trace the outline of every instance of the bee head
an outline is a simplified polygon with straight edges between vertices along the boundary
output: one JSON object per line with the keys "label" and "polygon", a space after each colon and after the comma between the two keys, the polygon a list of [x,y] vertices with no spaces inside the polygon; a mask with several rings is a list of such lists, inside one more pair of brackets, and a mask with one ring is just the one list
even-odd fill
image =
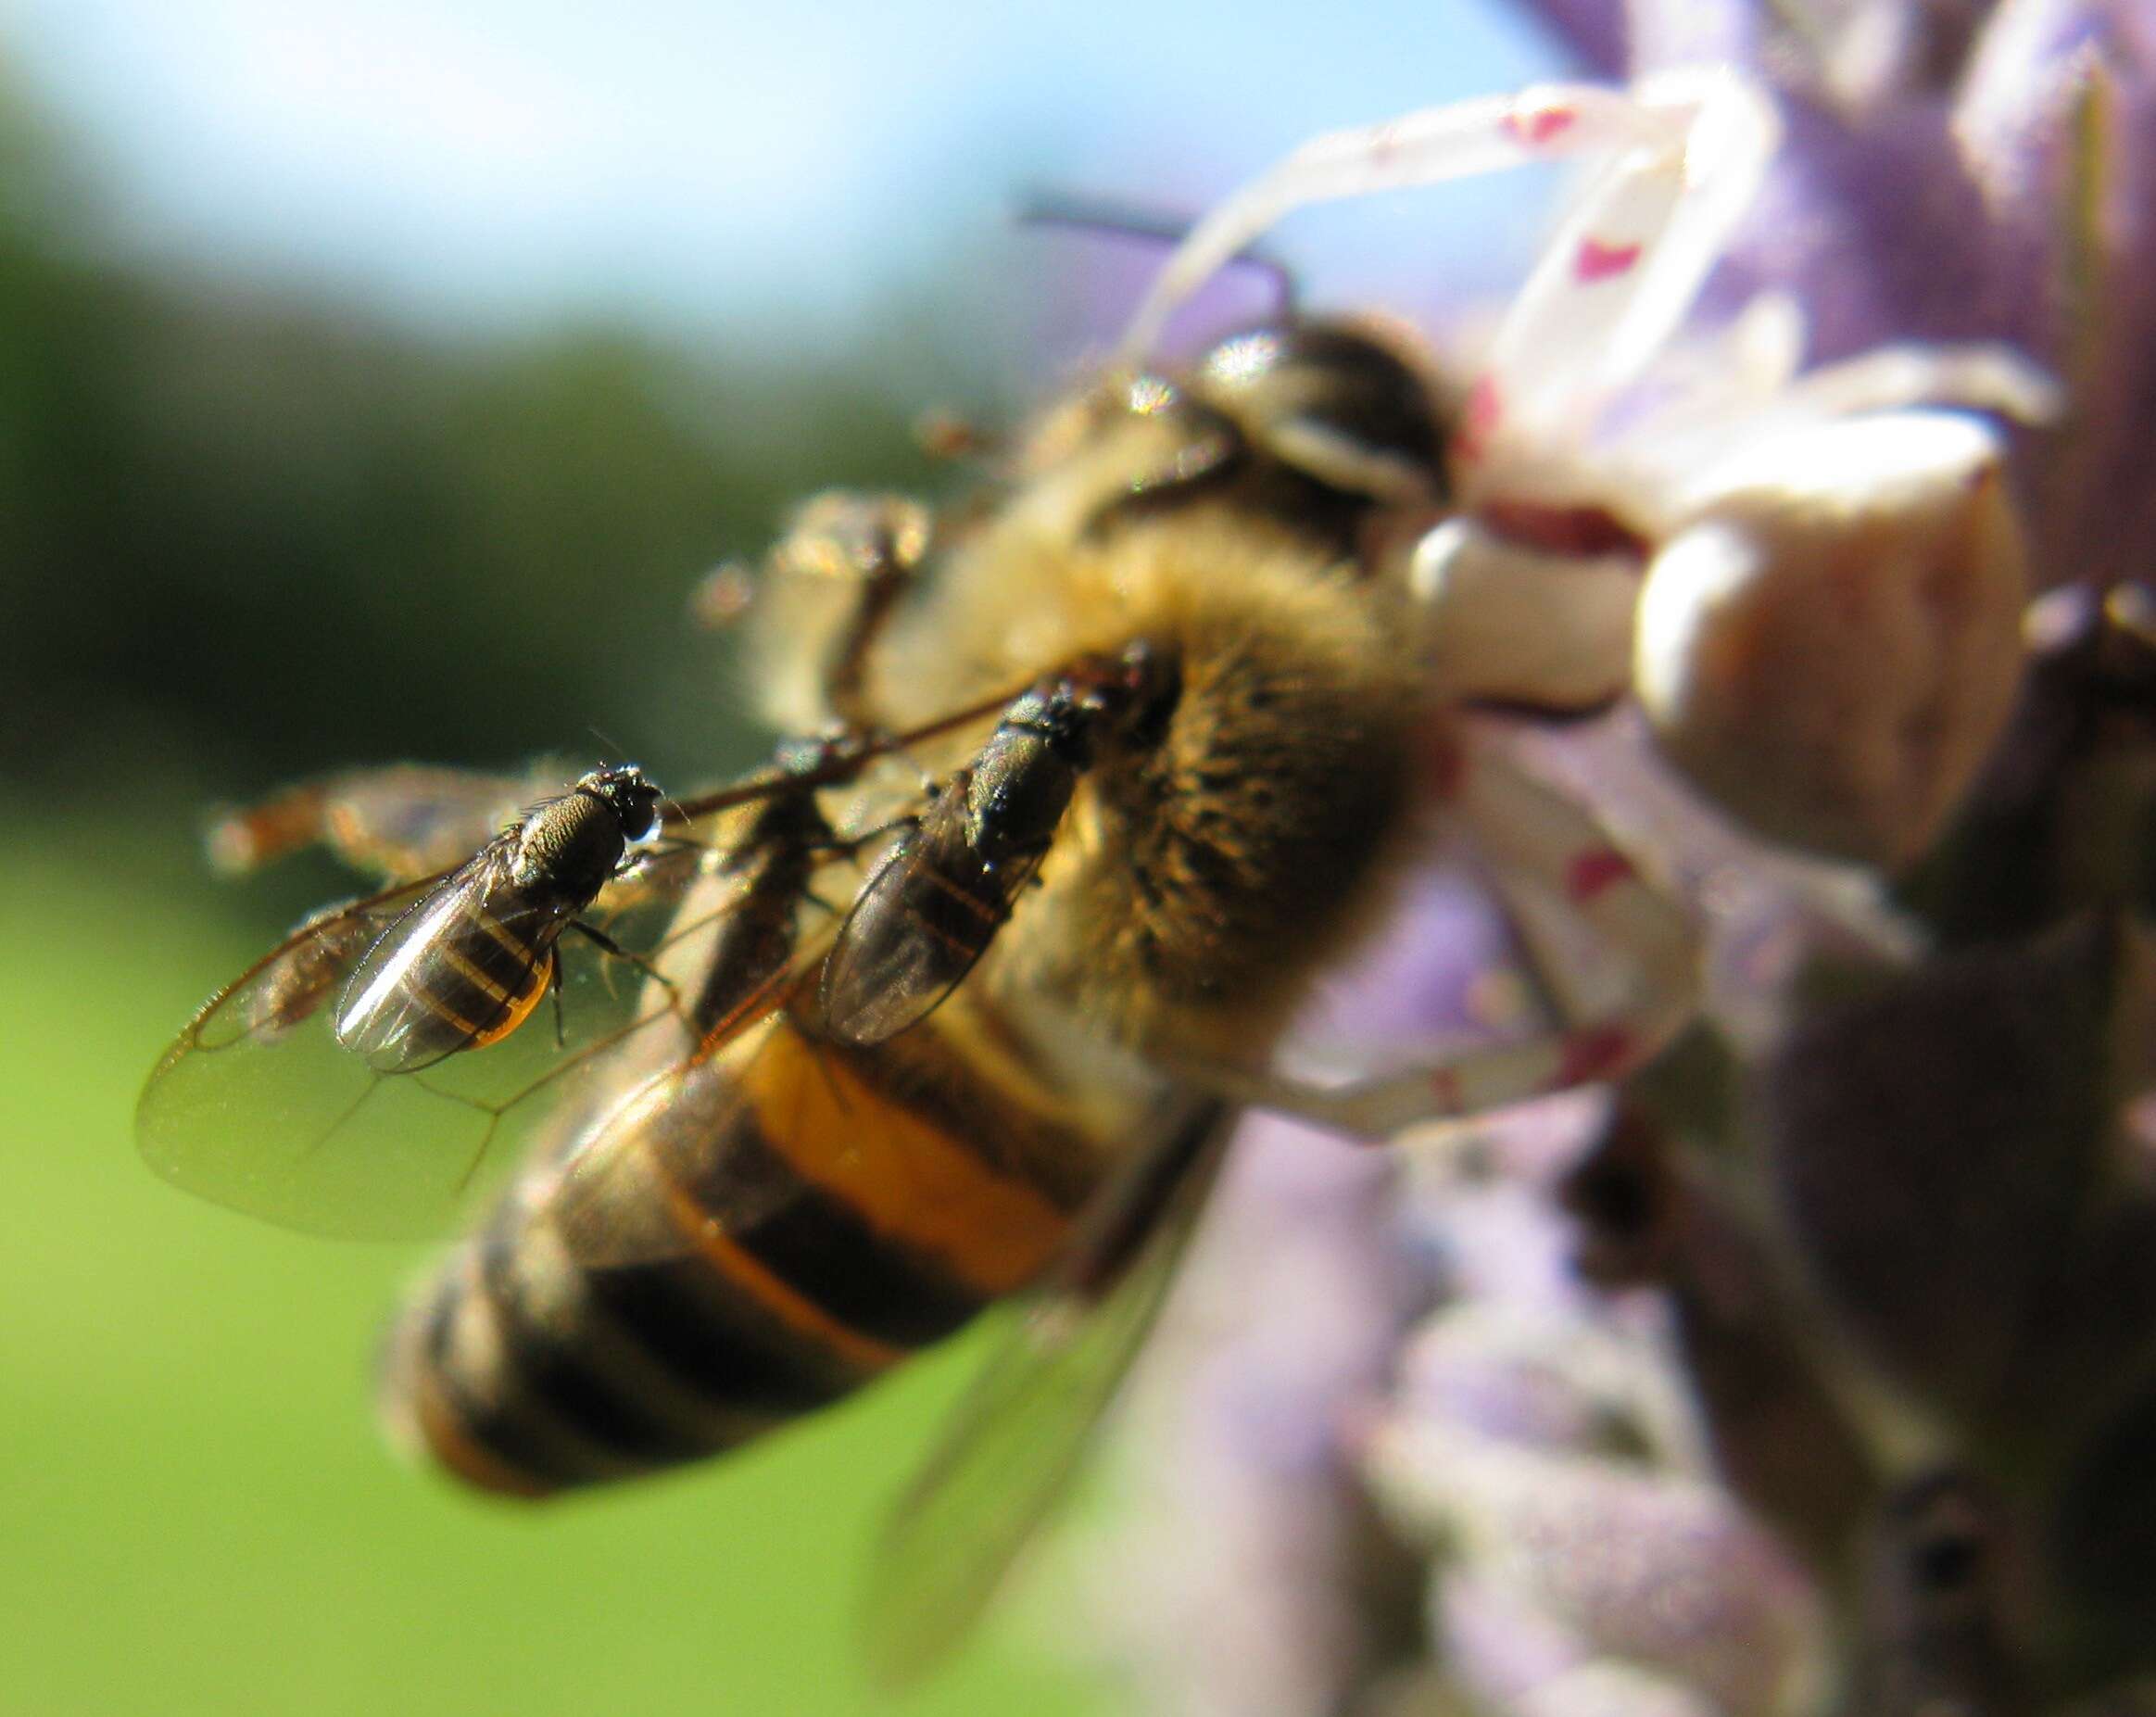
{"label": "bee head", "polygon": [[1385,503],[1444,499],[1445,435],[1430,381],[1374,332],[1336,322],[1303,322],[1233,335],[1208,351],[1191,378],[1191,392],[1230,418],[1260,453],[1342,495]]}
{"label": "bee head", "polygon": [[578,780],[575,791],[599,799],[614,813],[626,840],[638,840],[649,835],[655,827],[657,806],[662,795],[659,789],[646,778],[638,765],[626,764],[592,771]]}

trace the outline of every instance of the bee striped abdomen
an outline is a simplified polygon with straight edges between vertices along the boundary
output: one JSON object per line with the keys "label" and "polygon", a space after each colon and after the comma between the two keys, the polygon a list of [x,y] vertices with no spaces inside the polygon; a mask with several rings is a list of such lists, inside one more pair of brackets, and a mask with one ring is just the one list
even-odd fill
{"label": "bee striped abdomen", "polygon": [[1069,1167],[1082,1155],[1028,1106],[970,1093],[962,1111],[932,1101],[948,1046],[924,1042],[914,1061],[834,1052],[779,1017],[727,1055],[689,1070],[650,1100],[628,1104],[580,1147],[591,1173],[535,1170],[487,1233],[467,1246],[392,1340],[385,1381],[391,1416],[461,1478],[487,1489],[531,1496],[656,1470],[722,1450],[832,1401],[965,1323],[983,1305],[1032,1279],[1059,1246],[1083,1189]]}
{"label": "bee striped abdomen", "polygon": [[[728,1132],[727,1163],[701,1190],[656,1159],[652,1168],[675,1217],[718,1269],[735,1281],[753,1284],[765,1305],[809,1336],[872,1370],[952,1332],[978,1309],[982,1298],[937,1262],[871,1223],[851,1200],[799,1172],[788,1155],[765,1137],[756,1110],[745,1107]],[[711,1224],[702,1213],[719,1206],[744,1179],[788,1188],[767,1214],[740,1223],[730,1233]]]}

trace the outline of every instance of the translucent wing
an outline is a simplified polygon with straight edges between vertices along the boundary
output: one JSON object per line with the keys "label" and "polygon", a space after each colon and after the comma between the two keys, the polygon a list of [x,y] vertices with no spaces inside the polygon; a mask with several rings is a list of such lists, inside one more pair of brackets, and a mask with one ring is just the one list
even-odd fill
{"label": "translucent wing", "polygon": [[1113,1184],[1086,1221],[1059,1269],[1019,1313],[1019,1322],[976,1383],[897,1508],[871,1573],[864,1642],[873,1672],[890,1685],[920,1675],[963,1637],[992,1600],[1008,1569],[1069,1486],[1087,1446],[1154,1321],[1226,1154],[1233,1113],[1211,1105]]}
{"label": "translucent wing", "polygon": [[[307,1231],[350,1237],[412,1238],[456,1231],[468,1210],[529,1147],[566,1153],[591,1125],[643,1092],[664,1104],[685,1068],[787,1001],[793,911],[822,863],[849,864],[853,847],[832,838],[813,802],[816,789],[851,780],[886,751],[978,723],[1001,700],[967,708],[904,734],[782,750],[775,767],[662,810],[668,842],[614,877],[576,920],[610,938],[624,960],[571,933],[557,941],[560,1011],[483,1043],[467,1043],[417,1071],[381,1071],[340,1044],[334,1024],[355,973],[403,918],[465,871],[441,873],[315,916],[207,1004],[154,1068],[136,1107],[139,1146],[160,1176],[211,1200]],[[439,794],[396,769],[363,773],[305,788],[271,851],[325,840],[356,859],[397,849],[382,829],[345,841],[326,808],[379,789],[383,816],[414,818],[430,838],[493,800],[448,772]]]}
{"label": "translucent wing", "polygon": [[575,912],[557,898],[542,903],[510,883],[505,845],[498,840],[455,876],[418,900],[370,946],[343,988],[333,1028],[339,1043],[378,1072],[413,1073],[503,1035],[519,1024],[536,1004],[551,975],[554,943]]}
{"label": "translucent wing", "polygon": [[755,1030],[779,1001],[781,978],[770,986],[763,1011],[738,1009],[730,1030],[731,1054],[700,1054],[647,1073],[602,1107],[588,1112],[564,1139],[550,1195],[554,1224],[578,1262],[598,1269],[627,1268],[689,1256],[716,1233],[742,1239],[768,1221],[783,1219],[811,1188],[768,1150],[738,1150],[736,1128],[744,1119],[754,1125],[754,1105],[743,1063],[759,1055],[781,1022]]}
{"label": "translucent wing", "polygon": [[1173,677],[1150,645],[1140,639],[1117,654],[1077,657],[1011,701],[972,764],[951,774],[927,809],[897,840],[863,890],[823,970],[821,1029],[838,1042],[865,1047],[881,1043],[922,1019],[963,980],[992,942],[1052,844],[1081,777],[1103,739],[1133,722],[1173,690]]}
{"label": "translucent wing", "polygon": [[[828,830],[812,800],[779,798],[749,819],[742,835],[681,903],[681,921],[709,925],[684,969],[680,1003],[696,1050],[686,1058],[624,1054],[620,1095],[582,1117],[563,1137],[554,1197],[557,1222],[575,1256],[595,1267],[629,1265],[686,1255],[706,1225],[739,1231],[776,1214],[803,1191],[799,1178],[775,1173],[767,1154],[752,1152],[757,1168],[729,1145],[750,1104],[744,1075],[770,1034],[753,1035],[753,1028],[801,997],[832,933],[801,937],[798,910],[823,863],[818,849]],[[655,1178],[695,1207],[692,1223],[669,1220],[663,1201],[649,1196]]]}
{"label": "translucent wing", "polygon": [[603,893],[585,916],[674,982],[667,984],[576,938],[557,949],[562,970],[560,1025],[541,1016],[488,1046],[453,1054],[422,1072],[379,1072],[336,1041],[336,1003],[352,971],[407,914],[455,878],[435,877],[316,916],[210,1001],[158,1063],[137,1105],[137,1137],[145,1158],[162,1178],[216,1202],[306,1231],[361,1238],[412,1238],[448,1232],[565,1101],[616,1085],[632,1048],[638,1073],[690,1055],[697,1039],[679,997],[724,921],[723,899],[699,913],[678,912],[711,855],[700,846],[662,852]]}
{"label": "translucent wing", "polygon": [[821,991],[822,1028],[837,1040],[864,1046],[882,1043],[928,1016],[971,971],[1009,916],[1012,903],[1038,867],[1039,853],[991,865],[964,837],[967,796],[964,776],[932,807],[917,829],[901,837],[867,881],[843,925],[824,972]]}

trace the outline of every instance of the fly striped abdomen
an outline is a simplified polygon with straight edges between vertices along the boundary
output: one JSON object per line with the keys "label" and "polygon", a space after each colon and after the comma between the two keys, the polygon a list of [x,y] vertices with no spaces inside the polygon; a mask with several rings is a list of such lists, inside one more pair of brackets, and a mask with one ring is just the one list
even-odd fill
{"label": "fly striped abdomen", "polygon": [[418,903],[371,950],[349,979],[335,1025],[336,1041],[381,1072],[414,1072],[461,1050],[485,1046],[509,1035],[530,1015],[553,975],[555,941],[621,866],[630,836],[649,827],[658,793],[633,766],[589,773],[571,792],[539,805]]}
{"label": "fly striped abdomen", "polygon": [[557,917],[505,909],[517,897],[493,865],[484,865],[464,883],[447,888],[418,909],[422,915],[409,930],[393,930],[355,976],[336,1024],[338,1041],[384,1071],[407,1071],[424,1067],[458,1051],[497,1042],[519,1026],[537,1004],[552,973]]}
{"label": "fly striped abdomen", "polygon": [[479,1046],[499,1040],[522,1023],[543,994],[553,969],[551,939],[543,946],[532,935],[530,922],[513,923],[495,914],[483,895],[463,896],[461,912],[412,969],[405,986],[405,995],[423,1007],[440,1026],[428,1047],[441,1054],[457,1047]]}
{"label": "fly striped abdomen", "polygon": [[963,1325],[982,1307],[1033,1280],[1060,1246],[1091,1182],[1090,1149],[1026,1105],[964,1073],[960,1050],[933,1029],[870,1057],[811,1041],[782,1015],[720,1056],[653,1083],[575,1147],[573,1167],[533,1169],[485,1234],[463,1247],[392,1336],[385,1384],[390,1419],[459,1476],[489,1490],[535,1495],[652,1471],[725,1449],[841,1396]]}
{"label": "fly striped abdomen", "polygon": [[462,916],[437,946],[435,957],[413,973],[413,988],[422,991],[427,1005],[448,1024],[476,1027],[470,1042],[478,1045],[498,1040],[523,1021],[544,991],[553,969],[553,950],[535,938],[530,922],[511,923],[496,915],[484,898],[467,897]]}

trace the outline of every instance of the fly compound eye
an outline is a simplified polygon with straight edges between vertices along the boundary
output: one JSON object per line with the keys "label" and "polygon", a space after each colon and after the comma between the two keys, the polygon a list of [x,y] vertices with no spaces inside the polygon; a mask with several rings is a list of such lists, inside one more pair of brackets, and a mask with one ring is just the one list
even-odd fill
{"label": "fly compound eye", "polygon": [[625,837],[632,841],[645,840],[658,830],[658,805],[662,794],[657,787],[638,775],[633,781],[624,785],[618,796],[617,806]]}
{"label": "fly compound eye", "polygon": [[662,795],[637,765],[625,764],[590,772],[578,780],[575,790],[600,800],[613,813],[625,840],[635,841],[647,838],[656,827],[658,804]]}

